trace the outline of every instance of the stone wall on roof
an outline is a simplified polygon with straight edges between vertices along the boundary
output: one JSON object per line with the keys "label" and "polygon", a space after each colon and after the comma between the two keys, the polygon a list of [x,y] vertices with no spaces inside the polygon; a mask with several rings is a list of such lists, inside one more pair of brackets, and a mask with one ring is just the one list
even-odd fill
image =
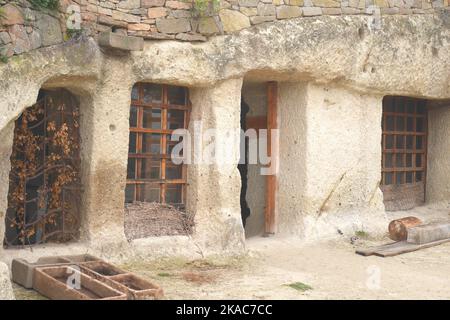
{"label": "stone wall on roof", "polygon": [[426,14],[449,9],[449,0],[220,0],[220,7],[199,18],[190,0],[59,0],[59,9],[53,11],[36,7],[26,0],[0,0],[0,9],[4,16],[0,22],[0,57],[8,57],[26,52],[41,47],[49,46],[69,40],[74,34],[67,26],[67,22],[76,22],[80,18],[82,32],[95,38],[99,32],[111,30],[124,34],[148,39],[191,41],[206,41],[208,37],[219,34],[229,34],[262,23],[269,23],[279,20],[326,15],[365,15],[369,16]]}

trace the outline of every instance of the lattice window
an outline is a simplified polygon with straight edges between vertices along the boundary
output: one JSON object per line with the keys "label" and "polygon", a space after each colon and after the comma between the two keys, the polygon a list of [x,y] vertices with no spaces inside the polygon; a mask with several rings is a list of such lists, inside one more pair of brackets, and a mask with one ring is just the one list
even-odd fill
{"label": "lattice window", "polygon": [[188,92],[187,88],[175,86],[145,83],[138,83],[133,87],[130,114],[130,135],[126,195],[126,202],[140,201],[179,204],[185,204],[186,169],[184,165],[175,165],[171,158],[172,148],[179,142],[170,140],[170,135],[175,129],[187,128],[190,110]]}
{"label": "lattice window", "polygon": [[426,174],[427,138],[427,118],[426,101],[412,98],[387,96],[383,100],[383,120],[382,124],[383,130],[382,145],[383,149],[382,170],[382,185],[397,185],[413,183],[425,182]]}
{"label": "lattice window", "polygon": [[13,150],[11,156],[11,167],[8,200],[8,207],[5,220],[6,226],[4,245],[8,247],[39,244],[46,242],[65,242],[77,239],[79,235],[80,219],[80,193],[81,189],[80,172],[80,162],[79,109],[77,99],[65,90],[59,89],[55,91],[41,91],[37,103],[25,110],[15,123]]}

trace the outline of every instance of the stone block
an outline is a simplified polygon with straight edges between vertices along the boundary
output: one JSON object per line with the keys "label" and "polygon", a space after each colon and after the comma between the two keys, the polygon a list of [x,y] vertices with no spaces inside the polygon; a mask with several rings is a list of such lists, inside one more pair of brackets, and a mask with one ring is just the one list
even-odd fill
{"label": "stone block", "polygon": [[1,21],[1,23],[5,26],[20,24],[24,24],[24,16],[21,10],[16,5],[12,4],[7,4],[1,7],[1,11],[4,13],[4,17]]}
{"label": "stone block", "polygon": [[63,38],[60,24],[59,20],[51,16],[44,14],[37,14],[37,19],[35,25],[39,31],[42,43],[42,46],[48,46],[57,44],[62,42]]}
{"label": "stone block", "polygon": [[119,11],[113,11],[112,16],[113,19],[123,21],[130,23],[139,23],[141,18],[138,16],[126,13]]}
{"label": "stone block", "polygon": [[322,11],[324,15],[341,15],[342,13],[342,12],[341,8],[322,8]]}
{"label": "stone block", "polygon": [[141,0],[123,0],[118,3],[117,7],[123,9],[135,9],[140,8],[141,4]]}
{"label": "stone block", "polygon": [[128,30],[135,31],[146,31],[150,30],[150,25],[141,23],[137,24],[128,24]]}
{"label": "stone block", "polygon": [[15,54],[20,54],[28,51],[31,50],[31,45],[26,29],[23,25],[14,25],[9,28],[9,33],[11,37],[14,49],[13,49]]}
{"label": "stone block", "polygon": [[269,4],[259,3],[257,7],[257,9],[258,15],[263,16],[271,16],[276,15],[276,8],[273,4]]}
{"label": "stone block", "polygon": [[389,7],[389,4],[387,0],[374,0],[375,7],[376,6],[377,6],[381,8],[385,8]]}
{"label": "stone block", "polygon": [[239,6],[242,7],[257,7],[259,0],[239,0]]}
{"label": "stone block", "polygon": [[118,20],[116,20],[109,16],[103,15],[99,15],[98,18],[98,23],[100,24],[117,27],[126,28],[128,24],[126,22]]}
{"label": "stone block", "polygon": [[433,224],[423,225],[411,228],[408,229],[408,233],[407,240],[408,243],[420,244],[424,244],[432,242],[446,239],[450,238],[450,223],[435,223]]}
{"label": "stone block", "polygon": [[219,11],[219,16],[222,22],[223,26],[225,32],[232,32],[241,30],[251,26],[249,18],[240,12],[227,9],[226,9]]}
{"label": "stone block", "polygon": [[255,16],[250,18],[252,26],[253,25],[258,24],[266,22],[274,21],[276,18],[276,16]]}
{"label": "stone block", "polygon": [[257,14],[257,8],[241,7],[240,9],[240,13],[241,12],[247,16],[256,16]]}
{"label": "stone block", "polygon": [[332,0],[312,0],[314,6],[319,7],[323,7],[321,8],[328,7],[341,7],[341,6],[340,2]]}
{"label": "stone block", "polygon": [[156,7],[160,7],[164,6],[165,2],[165,0],[141,0],[141,7],[144,8]]}
{"label": "stone block", "polygon": [[322,9],[317,7],[304,7],[303,9],[302,7],[303,15],[303,16],[307,16],[305,17],[312,16],[317,16],[322,15]]}
{"label": "stone block", "polygon": [[191,31],[191,26],[189,20],[185,18],[175,19],[165,19],[161,18],[156,20],[156,25],[159,32],[169,34],[173,34],[187,32]]}
{"label": "stone block", "polygon": [[191,11],[187,10],[172,10],[170,14],[170,16],[177,18],[190,18],[192,16]]}
{"label": "stone block", "polygon": [[100,34],[98,40],[99,45],[106,48],[114,49],[118,49],[128,51],[143,51],[144,42],[142,38],[136,37],[126,36],[111,32],[104,32]]}
{"label": "stone block", "polygon": [[191,8],[192,6],[193,5],[189,2],[178,1],[168,0],[167,2],[166,0],[165,6],[172,9],[184,9],[186,10]]}
{"label": "stone block", "polygon": [[276,8],[276,13],[277,19],[286,19],[293,18],[301,16],[302,12],[301,8],[296,6],[288,6],[284,5]]}
{"label": "stone block", "polygon": [[162,7],[156,7],[154,8],[149,8],[148,11],[148,15],[147,13],[148,18],[153,19],[165,17],[168,15],[169,9]]}

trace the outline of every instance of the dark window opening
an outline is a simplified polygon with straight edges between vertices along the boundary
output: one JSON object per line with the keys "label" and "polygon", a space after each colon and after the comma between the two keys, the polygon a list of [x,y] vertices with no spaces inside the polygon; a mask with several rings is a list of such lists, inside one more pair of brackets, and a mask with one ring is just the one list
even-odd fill
{"label": "dark window opening", "polygon": [[49,242],[65,242],[77,239],[79,235],[80,217],[80,160],[79,111],[78,102],[74,96],[66,90],[59,89],[54,91],[41,91],[36,104],[26,109],[15,123],[13,147],[11,158],[11,167],[8,198],[8,207],[5,219],[6,227],[4,243],[5,247],[31,245]]}
{"label": "dark window opening", "polygon": [[171,150],[180,141],[170,141],[170,135],[174,130],[188,127],[190,106],[187,88],[174,86],[146,83],[137,83],[132,90],[132,99],[130,111],[130,131],[126,194],[125,201],[129,203],[137,201],[144,202],[156,202],[176,205],[181,207],[185,204],[186,190],[186,165],[176,165],[171,158]]}
{"label": "dark window opening", "polygon": [[395,96],[386,96],[383,100],[382,143],[382,178],[381,183],[385,201],[386,209],[390,211],[410,209],[424,202],[425,194],[426,165],[427,149],[427,108],[425,100]]}

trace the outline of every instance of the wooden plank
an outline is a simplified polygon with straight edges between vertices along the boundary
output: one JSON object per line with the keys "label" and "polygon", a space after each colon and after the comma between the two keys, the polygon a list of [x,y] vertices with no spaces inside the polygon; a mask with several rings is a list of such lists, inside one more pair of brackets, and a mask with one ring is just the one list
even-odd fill
{"label": "wooden plank", "polygon": [[246,117],[246,125],[247,129],[253,129],[258,130],[263,129],[267,129],[267,125],[268,121],[267,116],[255,116],[253,117]]}
{"label": "wooden plank", "polygon": [[[267,149],[268,155],[272,157],[272,165],[276,165],[278,154],[272,154],[272,150],[278,150],[278,146],[272,146],[271,137],[271,129],[278,129],[278,124],[277,120],[278,114],[277,100],[278,96],[278,91],[277,82],[269,82],[267,85],[267,90],[268,108],[267,113],[268,145]],[[267,185],[266,192],[265,228],[265,235],[275,234],[275,207],[276,197],[277,175],[267,175],[266,180]]]}
{"label": "wooden plank", "polygon": [[400,246],[397,244],[400,242],[396,242],[388,244],[373,247],[365,248],[360,248],[356,250],[356,253],[361,255],[366,256],[374,255],[376,251],[383,250],[381,249],[387,248],[396,247]]}
{"label": "wooden plank", "polygon": [[450,242],[450,238],[445,240],[436,241],[424,244],[413,244],[406,241],[402,241],[376,247],[364,249],[360,249],[356,250],[356,253],[366,256],[374,255],[382,257],[389,257],[428,248],[432,247],[448,242]]}

